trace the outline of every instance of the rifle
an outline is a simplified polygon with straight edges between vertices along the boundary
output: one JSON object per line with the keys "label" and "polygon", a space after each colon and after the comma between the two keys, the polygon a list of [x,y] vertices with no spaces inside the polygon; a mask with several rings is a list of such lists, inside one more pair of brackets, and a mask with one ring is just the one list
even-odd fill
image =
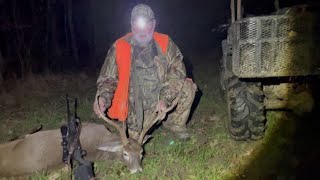
{"label": "rifle", "polygon": [[76,110],[77,108],[77,98],[75,98],[74,111],[74,117],[72,118],[71,119],[70,114],[69,101],[68,94],[66,94],[67,110],[67,118],[68,120],[67,124],[62,125],[60,129],[61,131],[62,139],[62,143],[61,143],[63,151],[62,159],[63,163],[67,165],[73,169],[73,161],[77,162],[77,165],[73,172],[73,174],[75,178],[75,180],[83,180],[94,179],[93,164],[93,163],[82,158],[86,155],[86,151],[81,149],[81,144],[79,139],[81,131],[81,124],[80,120],[77,116]]}

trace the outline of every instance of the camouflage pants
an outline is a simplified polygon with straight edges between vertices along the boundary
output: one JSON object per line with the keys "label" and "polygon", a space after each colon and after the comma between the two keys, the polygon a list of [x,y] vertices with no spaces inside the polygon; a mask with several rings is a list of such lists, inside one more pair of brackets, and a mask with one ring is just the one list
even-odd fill
{"label": "camouflage pants", "polygon": [[[181,95],[176,106],[172,112],[168,114],[167,119],[164,120],[164,125],[170,129],[173,129],[180,130],[186,129],[186,124],[188,120],[193,102],[195,97],[195,94],[197,90],[197,87],[195,83],[190,79],[186,79],[183,87],[181,90]],[[142,129],[139,129],[137,120],[134,114],[134,112],[130,111],[129,113],[129,117],[127,122],[129,134],[130,137],[135,138],[140,134],[141,130]],[[145,110],[144,113],[144,120],[146,121],[151,114],[154,109],[155,108],[150,108],[152,109]],[[143,125],[148,124],[148,122],[143,122]],[[151,107],[156,107],[156,102],[155,104]]]}

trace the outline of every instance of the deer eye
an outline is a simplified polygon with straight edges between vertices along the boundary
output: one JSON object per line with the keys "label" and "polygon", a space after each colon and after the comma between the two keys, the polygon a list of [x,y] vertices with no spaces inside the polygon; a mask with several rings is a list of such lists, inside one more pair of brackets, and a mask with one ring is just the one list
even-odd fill
{"label": "deer eye", "polygon": [[128,153],[127,152],[123,152],[123,156],[125,159],[129,159]]}

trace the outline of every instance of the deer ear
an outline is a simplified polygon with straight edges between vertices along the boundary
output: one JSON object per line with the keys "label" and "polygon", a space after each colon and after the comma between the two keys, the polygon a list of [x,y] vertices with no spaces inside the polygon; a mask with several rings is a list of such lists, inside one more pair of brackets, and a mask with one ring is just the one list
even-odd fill
{"label": "deer ear", "polygon": [[123,149],[123,145],[121,141],[112,141],[114,142],[110,142],[104,143],[105,144],[98,146],[100,147],[97,147],[98,150],[111,152],[115,152],[122,151]]}

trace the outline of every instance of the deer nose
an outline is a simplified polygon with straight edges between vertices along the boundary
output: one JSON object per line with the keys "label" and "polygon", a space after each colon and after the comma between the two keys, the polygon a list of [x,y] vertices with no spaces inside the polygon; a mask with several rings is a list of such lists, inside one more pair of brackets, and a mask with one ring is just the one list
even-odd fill
{"label": "deer nose", "polygon": [[132,174],[139,173],[137,172],[142,172],[142,168],[140,167],[136,169],[131,169],[130,172]]}
{"label": "deer nose", "polygon": [[138,169],[134,169],[129,171],[131,172],[129,173],[134,174],[138,172]]}

